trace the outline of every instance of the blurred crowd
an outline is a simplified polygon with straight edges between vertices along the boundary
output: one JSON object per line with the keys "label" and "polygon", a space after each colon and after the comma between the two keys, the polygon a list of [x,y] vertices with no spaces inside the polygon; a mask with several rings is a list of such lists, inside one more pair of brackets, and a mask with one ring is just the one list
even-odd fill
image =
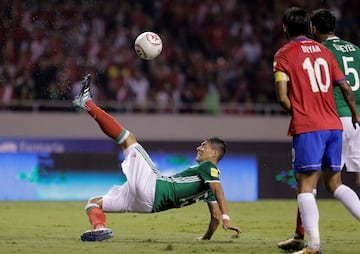
{"label": "blurred crowd", "polygon": [[[33,100],[70,101],[78,93],[83,76],[88,73],[92,74],[94,83],[92,88],[94,99],[100,102],[113,102],[125,105],[129,104],[139,111],[148,111],[151,107],[161,112],[168,112],[178,108],[183,112],[191,112],[198,106],[202,109],[211,113],[218,113],[221,105],[264,103],[277,103],[273,87],[272,62],[273,55],[278,48],[286,42],[281,26],[282,13],[288,6],[301,5],[310,11],[319,7],[330,7],[338,17],[337,34],[359,45],[359,10],[356,0],[319,1],[213,0],[152,0],[145,1],[119,0],[76,0],[1,0],[0,5],[1,16],[0,25],[0,104],[5,105],[17,101]],[[144,31],[153,31],[159,34],[163,41],[163,51],[159,57],[150,61],[145,61],[136,56],[133,46],[135,37]]]}

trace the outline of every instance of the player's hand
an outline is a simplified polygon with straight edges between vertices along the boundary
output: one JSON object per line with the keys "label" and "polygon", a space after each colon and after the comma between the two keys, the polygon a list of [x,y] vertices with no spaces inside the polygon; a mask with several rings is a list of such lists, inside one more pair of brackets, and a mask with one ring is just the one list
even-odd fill
{"label": "player's hand", "polygon": [[360,126],[360,116],[358,115],[354,116],[352,118],[353,127],[356,129]]}
{"label": "player's hand", "polygon": [[230,220],[223,219],[225,220],[223,220],[223,224],[222,226],[224,230],[232,230],[236,232],[236,235],[234,236],[238,237],[240,235],[241,231],[239,228],[230,224]]}

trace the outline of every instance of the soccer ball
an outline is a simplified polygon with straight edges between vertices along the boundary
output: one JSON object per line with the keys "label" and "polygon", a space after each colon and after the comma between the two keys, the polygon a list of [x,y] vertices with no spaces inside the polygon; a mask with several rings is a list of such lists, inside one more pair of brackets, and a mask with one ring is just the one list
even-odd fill
{"label": "soccer ball", "polygon": [[134,47],[136,52],[139,57],[145,60],[150,60],[155,58],[161,53],[162,49],[162,41],[161,39],[156,33],[147,31],[149,32],[146,32],[142,33],[136,38]]}

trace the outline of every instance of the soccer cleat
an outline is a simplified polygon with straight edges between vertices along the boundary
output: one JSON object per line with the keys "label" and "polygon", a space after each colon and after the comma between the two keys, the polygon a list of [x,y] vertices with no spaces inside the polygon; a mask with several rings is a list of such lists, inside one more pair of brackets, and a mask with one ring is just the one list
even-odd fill
{"label": "soccer cleat", "polygon": [[81,108],[86,110],[86,104],[85,106],[86,101],[90,100],[92,96],[91,97],[90,89],[91,75],[89,74],[87,74],[84,78],[81,83],[82,84],[81,89],[79,94],[73,101],[73,105],[76,107]]}
{"label": "soccer cleat", "polygon": [[308,247],[304,248],[302,250],[295,252],[291,253],[294,254],[322,254],[322,251],[320,247],[319,247],[315,249],[311,249]]}
{"label": "soccer cleat", "polygon": [[100,241],[108,239],[113,237],[114,235],[113,231],[111,229],[107,228],[100,228],[98,229],[85,231],[81,236],[81,240],[84,241],[92,241],[90,242],[96,241]]}
{"label": "soccer cleat", "polygon": [[305,245],[304,244],[304,240],[302,239],[291,237],[293,238],[288,239],[284,241],[279,242],[278,245],[279,248],[286,251],[296,251],[301,250],[303,249]]}

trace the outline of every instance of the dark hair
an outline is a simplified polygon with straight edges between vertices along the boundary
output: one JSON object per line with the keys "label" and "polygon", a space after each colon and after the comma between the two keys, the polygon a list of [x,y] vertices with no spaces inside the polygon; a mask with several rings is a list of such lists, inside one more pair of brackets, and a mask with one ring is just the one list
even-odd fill
{"label": "dark hair", "polygon": [[283,24],[286,25],[289,36],[292,37],[300,35],[306,35],[309,29],[309,26],[310,20],[309,16],[305,10],[299,7],[289,7],[285,12],[283,16]]}
{"label": "dark hair", "polygon": [[222,159],[226,152],[226,142],[221,139],[217,137],[210,137],[212,138],[207,138],[206,141],[210,142],[212,147],[218,151],[219,153],[219,155],[217,159],[219,162]]}
{"label": "dark hair", "polygon": [[330,10],[326,9],[317,9],[312,12],[311,17],[311,22],[314,27],[316,27],[317,31],[322,34],[327,34],[335,32],[335,28],[336,18],[335,16]]}

